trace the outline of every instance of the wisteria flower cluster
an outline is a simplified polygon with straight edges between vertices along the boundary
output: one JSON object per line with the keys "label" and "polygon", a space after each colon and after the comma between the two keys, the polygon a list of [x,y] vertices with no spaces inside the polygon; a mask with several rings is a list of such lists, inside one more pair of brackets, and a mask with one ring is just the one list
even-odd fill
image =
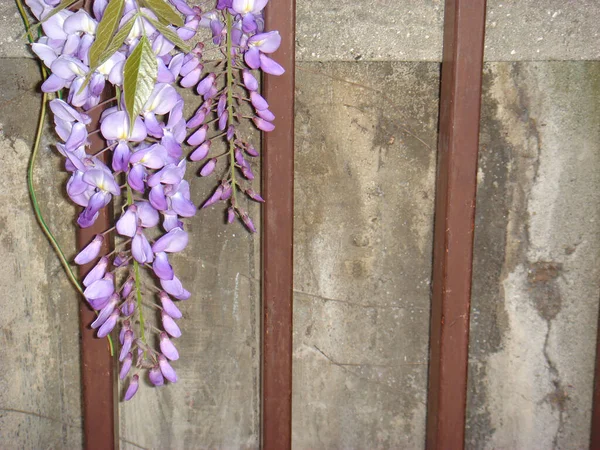
{"label": "wisteria flower cluster", "polygon": [[[177,321],[183,316],[176,302],[190,298],[170,263],[169,256],[185,249],[189,236],[182,221],[195,215],[198,208],[192,200],[186,174],[188,161],[203,161],[199,173],[203,178],[219,174],[216,187],[201,209],[220,202],[227,203],[227,223],[239,218],[252,233],[256,229],[239,196],[262,203],[262,197],[249,186],[254,177],[251,160],[260,154],[243,134],[241,123],[248,119],[261,131],[272,131],[274,117],[266,100],[260,95],[256,70],[279,76],[285,70],[269,56],[281,45],[278,31],[265,31],[262,12],[268,0],[218,0],[212,10],[178,0],[95,0],[90,13],[77,8],[74,0],[25,0],[40,23],[44,34],[31,47],[51,72],[40,87],[45,92],[65,92],[64,99],[56,98],[50,104],[59,141],[58,150],[65,159],[65,169],[71,174],[65,189],[71,200],[82,208],[76,221],[81,228],[93,226],[103,208],[120,198],[113,227],[96,236],[75,258],[75,264],[95,264],[82,281],[85,299],[98,314],[91,326],[103,338],[119,327],[120,380],[128,380],[124,400],[133,398],[144,375],[155,387],[178,380],[171,363],[180,357],[173,340],[182,336]],[[184,118],[184,101],[176,86],[196,90],[199,106],[190,119]],[[107,146],[93,154],[90,149],[90,136],[99,132]],[[90,111],[100,107],[102,111],[98,130],[91,129]],[[100,255],[104,239],[116,239],[116,246],[110,254]],[[198,41],[202,27],[207,30],[206,41]]]}

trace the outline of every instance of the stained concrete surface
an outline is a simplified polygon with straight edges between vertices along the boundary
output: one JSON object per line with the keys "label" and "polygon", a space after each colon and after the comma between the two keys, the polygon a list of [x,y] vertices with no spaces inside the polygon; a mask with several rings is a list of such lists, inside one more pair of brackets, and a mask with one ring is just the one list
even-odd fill
{"label": "stained concrete surface", "polygon": [[[0,288],[2,292],[0,322],[0,414],[0,447],[8,449],[77,448],[82,447],[78,310],[78,300],[50,246],[42,234],[31,210],[26,183],[26,173],[40,100],[35,91],[39,72],[34,60],[4,59],[0,63],[0,147],[3,175],[0,181],[0,252],[3,262]],[[59,172],[59,161],[46,139],[41,147],[35,178],[40,204],[48,222],[52,224],[57,238],[67,249],[72,248],[75,236],[72,225],[74,210],[61,196],[64,174]]]}
{"label": "stained concrete surface", "polygon": [[294,370],[293,401],[293,445],[295,449],[338,448],[418,448],[423,447],[426,389],[432,223],[439,65],[433,63],[301,63],[297,71],[295,222]]}
{"label": "stained concrete surface", "polygon": [[[359,2],[348,0],[333,2],[322,0],[298,0],[297,5],[297,57],[304,61],[341,61],[364,60],[401,61],[440,61],[442,54],[444,0],[410,1],[378,0],[370,2]],[[600,58],[600,42],[597,24],[600,20],[600,10],[595,0],[488,0],[487,5],[487,21],[485,49],[485,59],[489,61],[540,60],[584,60]]]}
{"label": "stained concrete surface", "polygon": [[467,448],[509,448],[572,449],[588,447],[600,280],[600,103],[600,62],[561,63],[498,63],[487,65],[485,71],[475,245],[469,385]]}

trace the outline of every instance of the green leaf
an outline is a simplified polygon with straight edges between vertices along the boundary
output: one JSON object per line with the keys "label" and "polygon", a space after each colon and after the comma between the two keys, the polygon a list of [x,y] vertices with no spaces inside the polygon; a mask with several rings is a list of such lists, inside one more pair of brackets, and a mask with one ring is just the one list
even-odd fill
{"label": "green leaf", "polygon": [[174,44],[186,53],[189,53],[191,50],[190,46],[181,39],[176,32],[170,29],[163,25],[159,22],[149,17],[144,16],[164,37],[168,40]]}
{"label": "green leaf", "polygon": [[168,4],[163,0],[144,0],[144,2],[157,16],[161,21],[181,27],[185,24],[181,16]]}
{"label": "green leaf", "polygon": [[144,35],[125,63],[124,72],[124,85],[123,83],[125,104],[130,120],[130,130],[133,129],[134,120],[142,110],[150,96],[154,88],[158,72],[158,66],[156,57],[146,36]]}
{"label": "green leaf", "polygon": [[106,8],[103,16],[96,30],[96,38],[89,50],[89,64],[91,68],[97,66],[101,55],[108,47],[118,27],[119,22],[122,16],[125,2],[125,0],[110,0]]}
{"label": "green leaf", "polygon": [[136,14],[126,21],[123,25],[117,32],[108,46],[104,51],[99,58],[98,65],[99,66],[105,62],[117,52],[122,46],[129,35],[135,23],[135,21],[139,16]]}

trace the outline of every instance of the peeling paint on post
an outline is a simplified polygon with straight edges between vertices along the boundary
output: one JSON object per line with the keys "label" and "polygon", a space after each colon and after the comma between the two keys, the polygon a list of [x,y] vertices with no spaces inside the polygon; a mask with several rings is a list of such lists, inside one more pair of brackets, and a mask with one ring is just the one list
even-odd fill
{"label": "peeling paint on post", "polygon": [[430,356],[427,431],[427,449],[457,448],[464,448],[471,282],[477,165],[486,2],[475,0],[447,0],[445,4],[444,41],[440,106],[440,116],[434,238],[433,283],[430,341]]}

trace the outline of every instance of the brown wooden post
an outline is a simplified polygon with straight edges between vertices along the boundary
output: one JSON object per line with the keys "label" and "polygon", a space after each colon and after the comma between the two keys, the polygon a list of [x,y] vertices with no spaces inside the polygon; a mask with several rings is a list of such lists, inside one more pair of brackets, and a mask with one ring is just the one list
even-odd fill
{"label": "brown wooden post", "polygon": [[[80,320],[83,410],[84,446],[85,450],[113,450],[118,448],[118,428],[116,427],[118,414],[117,387],[116,378],[114,374],[115,369],[106,339],[98,339],[90,326],[96,316],[85,300],[81,298],[80,307]],[[100,210],[98,219],[91,228],[77,228],[77,248],[81,249],[89,243],[95,235],[106,231],[110,226],[111,209],[110,205]],[[98,132],[89,137],[90,144],[89,153],[93,154],[104,148],[105,143]],[[93,120],[87,129],[92,130],[97,129],[102,108],[98,108],[88,113]],[[94,266],[96,261],[80,266],[79,274],[82,279]],[[110,239],[105,239],[100,255],[109,254],[111,245]],[[91,12],[92,1],[86,0],[84,6],[87,11]],[[106,100],[110,96],[105,93],[100,101]]]}
{"label": "brown wooden post", "polygon": [[480,109],[486,2],[482,0],[446,0],[445,7],[443,56],[441,86],[437,184],[436,190],[434,244],[432,310],[431,315],[429,385],[427,415],[427,449],[460,449],[464,447],[471,281]]}
{"label": "brown wooden post", "polygon": [[599,317],[597,336],[596,359],[595,376],[595,380],[593,396],[592,415],[591,429],[590,450],[600,450],[600,312]]}
{"label": "brown wooden post", "polygon": [[276,118],[274,132],[264,133],[262,169],[262,189],[266,202],[263,210],[262,241],[262,269],[263,329],[262,374],[262,445],[264,450],[286,450],[291,448],[292,345],[293,236],[294,114],[295,56],[295,0],[278,0],[269,2],[265,12],[266,29],[279,31],[282,37],[281,47],[273,56],[287,71],[280,77],[265,75],[263,79],[263,92]]}

